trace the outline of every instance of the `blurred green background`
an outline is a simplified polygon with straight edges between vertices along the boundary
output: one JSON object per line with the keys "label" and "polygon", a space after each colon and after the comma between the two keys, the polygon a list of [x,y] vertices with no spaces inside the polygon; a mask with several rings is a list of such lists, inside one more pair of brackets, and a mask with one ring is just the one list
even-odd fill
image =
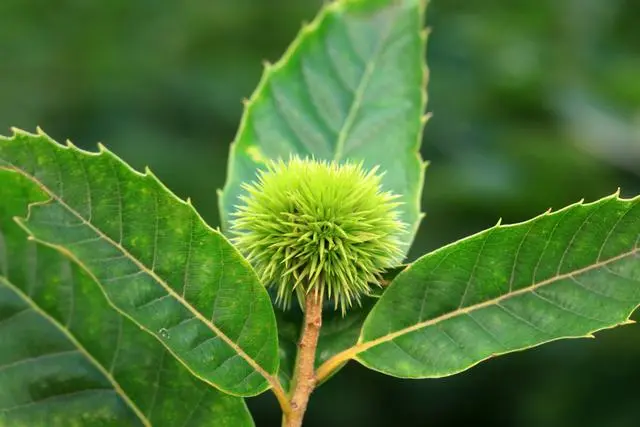
{"label": "blurred green background", "polygon": [[[591,201],[620,189],[627,195],[640,194],[640,1],[631,0],[431,0],[427,22],[433,29],[427,55],[431,71],[428,110],[435,114],[427,126],[422,152],[432,162],[427,172],[423,205],[426,215],[411,257],[492,225],[501,217],[506,223],[525,220],[551,207],[556,209],[583,198]],[[304,21],[312,19],[322,0],[187,0],[180,2],[141,0],[0,0],[0,133],[7,134],[11,125],[34,131],[37,124],[58,141],[69,138],[82,147],[93,148],[99,140],[137,168],[149,165],[180,197],[190,196],[209,223],[218,224],[215,190],[224,184],[227,153],[242,112],[241,99],[250,95],[259,78],[264,60],[276,61]],[[308,414],[308,426],[393,426],[406,417],[413,426],[627,427],[640,425],[640,326],[629,326],[598,334],[598,339],[560,342],[485,362],[465,373],[442,380],[402,381],[370,372],[354,363],[315,393]],[[269,394],[248,401],[259,426],[279,425],[275,400]]]}

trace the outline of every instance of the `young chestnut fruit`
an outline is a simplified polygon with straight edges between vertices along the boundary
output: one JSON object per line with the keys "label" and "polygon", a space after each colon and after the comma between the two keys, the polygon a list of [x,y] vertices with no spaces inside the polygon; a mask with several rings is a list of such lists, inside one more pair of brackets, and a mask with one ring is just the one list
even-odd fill
{"label": "young chestnut fruit", "polygon": [[379,286],[380,276],[385,270],[399,264],[403,257],[399,237],[407,228],[399,219],[397,196],[381,189],[381,174],[377,173],[378,167],[366,172],[361,163],[340,163],[291,157],[287,162],[282,160],[268,162],[265,169],[259,171],[257,181],[244,185],[245,194],[240,196],[241,204],[233,215],[231,226],[234,242],[253,265],[265,285],[276,287],[276,302],[285,308],[289,308],[294,292],[302,308],[308,292],[330,301],[344,313],[354,304],[360,304],[361,296],[370,294],[373,286]]}

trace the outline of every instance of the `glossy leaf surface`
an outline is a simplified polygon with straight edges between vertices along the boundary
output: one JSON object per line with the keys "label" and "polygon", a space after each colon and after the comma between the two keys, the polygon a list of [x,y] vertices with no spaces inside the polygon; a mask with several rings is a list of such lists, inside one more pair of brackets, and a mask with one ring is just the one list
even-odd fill
{"label": "glossy leaf surface", "polygon": [[238,395],[255,395],[276,384],[274,377],[278,364],[275,316],[268,295],[248,263],[221,234],[207,226],[189,203],[181,201],[171,193],[148,170],[144,175],[134,171],[102,146],[99,153],[84,152],[71,145],[61,146],[41,132],[36,135],[16,130],[11,138],[0,138],[0,168],[18,173],[38,185],[50,200],[30,206],[28,219],[19,221],[23,227],[38,240],[61,250],[77,262],[94,278],[117,309],[163,343],[167,349],[195,375],[226,392]]}
{"label": "glossy leaf surface", "polygon": [[13,217],[26,215],[26,200],[46,200],[35,185],[17,174],[0,170],[0,342],[0,426],[14,427],[120,426],[210,426],[249,426],[254,425],[241,399],[226,395],[196,378],[169,354],[162,344],[113,309],[96,283],[73,262],[53,249],[27,241],[27,234],[13,221]]}
{"label": "glossy leaf surface", "polygon": [[460,372],[489,357],[523,349],[562,338],[590,337],[593,332],[627,323],[630,315],[640,303],[640,198],[624,201],[615,195],[591,204],[576,204],[554,213],[548,213],[521,224],[495,227],[424,256],[398,275],[368,316],[358,344],[334,358],[321,369],[324,376],[345,359],[354,358],[370,368],[395,376],[411,378],[442,377]]}
{"label": "glossy leaf surface", "polygon": [[419,204],[425,166],[418,153],[424,121],[422,117],[426,101],[426,69],[424,62],[426,34],[423,30],[424,0],[381,0],[377,1],[343,0],[329,3],[312,23],[303,28],[281,60],[273,65],[267,65],[262,80],[248,103],[230,155],[227,182],[220,196],[221,217],[225,228],[242,192],[241,183],[255,180],[256,171],[268,159],[287,158],[293,154],[337,161],[351,160],[363,161],[367,169],[377,165],[385,172],[383,182],[384,188],[402,196],[402,220],[409,225],[404,240],[407,251],[422,217]]}

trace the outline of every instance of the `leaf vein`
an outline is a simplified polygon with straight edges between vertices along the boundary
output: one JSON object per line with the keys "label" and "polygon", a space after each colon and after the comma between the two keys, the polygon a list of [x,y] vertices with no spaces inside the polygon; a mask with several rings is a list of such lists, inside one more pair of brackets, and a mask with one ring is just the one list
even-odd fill
{"label": "leaf vein", "polygon": [[571,309],[556,302],[549,298],[543,296],[539,294],[536,290],[531,290],[532,294],[545,301],[549,304],[574,315],[588,320],[594,321],[605,324],[610,322],[604,320],[592,317],[589,316]]}
{"label": "leaf vein", "polygon": [[112,357],[108,372],[112,375],[116,365],[119,353],[121,347],[121,343],[123,328],[123,324],[124,320],[123,316],[118,316],[119,321],[117,338],[115,348]]}
{"label": "leaf vein", "polygon": [[545,243],[545,245],[537,260],[536,265],[532,273],[532,277],[531,282],[533,285],[536,281],[537,272],[546,252],[549,245],[553,240],[553,236],[560,224],[564,219],[569,211],[565,210],[554,225]]}
{"label": "leaf vein", "polygon": [[587,266],[572,272],[548,278],[542,281],[506,294],[469,306],[448,312],[429,320],[423,321],[396,331],[376,338],[369,341],[364,341],[360,340],[359,343],[335,355],[321,366],[318,370],[323,372],[322,368],[352,358],[358,354],[384,343],[388,342],[412,332],[425,328],[454,317],[476,311],[483,308],[491,306],[514,297],[534,291],[539,288],[546,286],[557,281],[562,280],[574,275],[579,275],[634,255],[638,252],[639,248],[635,248],[630,251],[622,253],[616,256],[592,265]]}
{"label": "leaf vein", "polygon": [[[343,159],[348,134],[355,123],[360,109],[362,105],[363,99],[379,60],[385,44],[390,36],[391,30],[396,22],[398,13],[395,13],[388,27],[383,30],[380,39],[375,48],[372,56],[368,61],[364,61],[364,67],[360,82],[357,87],[350,108],[338,134],[333,161],[338,161]],[[353,46],[353,42],[346,31],[348,42]]]}
{"label": "leaf vein", "polygon": [[14,367],[37,362],[45,359],[54,358],[65,356],[76,353],[80,353],[77,349],[75,350],[69,350],[57,351],[52,353],[48,353],[36,356],[26,358],[15,361],[4,365],[0,365],[0,372],[5,371]]}
{"label": "leaf vein", "polygon": [[465,299],[469,290],[472,286],[475,276],[476,271],[483,252],[485,248],[487,242],[491,236],[495,231],[498,227],[494,227],[485,234],[480,248],[477,255],[474,265],[472,269],[464,291],[461,298],[458,308],[459,309],[463,307]]}
{"label": "leaf vein", "polygon": [[591,217],[603,207],[607,205],[607,203],[601,203],[586,216],[576,231],[572,233],[572,236],[563,253],[560,259],[556,274],[560,274],[563,265],[567,254],[573,245],[576,238],[583,228],[588,222]]}
{"label": "leaf vein", "polygon": [[65,329],[58,321],[45,312],[42,308],[40,308],[30,296],[23,293],[20,289],[4,278],[0,276],[0,283],[4,283],[7,286],[14,292],[29,306],[28,310],[32,310],[44,318],[49,322],[65,336],[92,365],[96,367],[109,382],[114,390],[105,390],[114,392],[122,398],[125,402],[133,411],[145,427],[151,427],[151,424],[137,406],[124,391],[115,379],[88,351],[69,330]]}
{"label": "leaf vein", "polygon": [[510,316],[532,328],[539,332],[543,333],[546,337],[553,335],[549,332],[541,328],[529,320],[519,315],[514,311],[510,309],[499,303],[496,303],[496,306],[501,309]]}
{"label": "leaf vein", "polygon": [[[40,405],[59,400],[64,400],[70,398],[75,397],[86,394],[93,394],[114,393],[113,389],[101,388],[90,388],[92,389],[87,389],[75,391],[67,393],[59,394],[40,399],[1,410],[0,413],[6,413],[33,407],[39,405]],[[143,425],[150,426],[148,423]]]}
{"label": "leaf vein", "polygon": [[622,221],[632,210],[636,206],[638,202],[637,201],[630,204],[630,205],[618,219],[611,229],[608,233],[600,248],[597,259],[598,263],[602,256],[604,249],[614,232],[618,226]]}
{"label": "leaf vein", "polygon": [[608,294],[602,292],[596,291],[592,288],[589,287],[574,277],[572,276],[569,278],[578,286],[593,294],[613,300],[622,303],[632,303],[636,300],[622,299],[618,298]]}

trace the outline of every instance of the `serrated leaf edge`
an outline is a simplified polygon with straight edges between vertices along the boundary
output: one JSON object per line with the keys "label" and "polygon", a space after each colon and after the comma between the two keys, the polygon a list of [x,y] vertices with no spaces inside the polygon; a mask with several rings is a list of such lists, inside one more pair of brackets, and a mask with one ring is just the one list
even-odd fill
{"label": "serrated leaf edge", "polygon": [[[556,281],[587,272],[594,269],[639,253],[640,249],[637,239],[634,249],[616,256],[567,273],[557,274],[552,277],[501,296],[468,307],[460,308],[445,314],[390,333],[370,341],[363,341],[362,332],[366,324],[366,320],[356,345],[337,354],[320,366],[317,371],[318,381],[321,381],[328,376],[339,366],[352,359],[373,370],[388,374],[385,370],[371,366],[357,356],[362,352],[406,334],[438,323],[442,321],[486,307],[517,295],[532,291]],[[441,376],[407,376],[402,378],[420,379],[425,378],[438,378],[465,371],[490,358],[504,354],[522,351],[561,339],[594,338],[593,332],[611,329],[621,325],[636,323],[630,317],[640,305],[638,303],[629,313],[625,320],[608,327],[594,329],[585,335],[577,336],[563,336],[543,341],[520,349],[494,353],[466,367]],[[541,218],[552,214],[552,210],[550,209],[544,213],[526,221],[501,226],[501,221],[492,227],[451,243],[423,256],[433,256],[442,251],[483,234],[491,232],[498,228],[509,228],[531,223]],[[584,203],[584,199],[554,212],[553,214],[557,214],[579,206],[588,206],[611,200],[636,203],[640,201],[640,196],[626,199],[620,197],[620,188],[613,194],[590,203]],[[393,286],[396,279],[404,275],[416,264],[412,263],[400,273],[389,286]]]}
{"label": "serrated leaf edge", "polygon": [[[201,321],[227,344],[255,370],[267,380],[267,387],[252,395],[256,395],[271,388],[281,404],[286,401],[286,394],[275,375],[271,375],[259,365],[235,343],[172,289],[164,280],[134,257],[123,247],[101,231],[49,190],[46,186],[23,170],[13,165],[5,166],[0,163],[0,169],[4,169],[18,173],[37,185],[50,199],[29,204],[26,218],[14,218],[18,225],[29,234],[29,239],[56,250],[76,262],[97,284],[101,283],[85,264],[64,247],[46,242],[36,238],[26,224],[31,216],[32,208],[39,205],[46,205],[54,201],[60,204],[109,243],[119,250],[139,268],[147,273],[171,295],[187,308],[193,315]],[[99,152],[93,152],[82,150],[69,142],[65,145],[57,143],[38,126],[36,135],[17,128],[11,128],[14,134],[10,139],[0,135],[0,141],[13,139],[18,135],[24,135],[30,137],[43,137],[51,144],[61,149],[71,149],[85,155],[97,157],[104,155],[110,156],[141,178],[152,178],[165,191],[178,202],[190,207],[197,218],[206,226],[209,231],[226,239],[220,232],[209,226],[195,209],[189,200],[184,201],[172,192],[146,167],[145,173],[141,173],[133,168],[109,150],[103,144],[98,143]],[[240,396],[236,393],[226,390],[197,374],[188,366],[150,330],[138,324],[139,327],[153,336],[193,375],[208,384],[229,395]],[[100,288],[110,304],[117,312],[137,324],[131,317],[115,306],[100,286]],[[249,271],[254,271],[246,259],[240,255],[241,261]],[[251,395],[243,395],[240,397],[248,397]]]}
{"label": "serrated leaf edge", "polygon": [[[272,64],[265,62],[263,73],[256,88],[249,99],[243,100],[244,109],[236,136],[230,146],[229,159],[234,158],[240,136],[246,131],[248,117],[251,113],[253,105],[262,97],[272,73],[279,70],[287,65],[290,59],[301,44],[317,30],[322,22],[330,13],[337,12],[349,3],[349,0],[337,0],[325,4],[311,22],[303,25],[294,39],[279,60]],[[421,124],[413,151],[420,166],[418,191],[413,202],[417,212],[421,212],[421,204],[425,173],[429,163],[423,160],[420,151],[425,126],[432,114],[421,114],[420,120]],[[223,196],[234,174],[233,162],[228,162],[225,184],[223,188],[217,190],[219,211],[223,231],[227,228],[225,221],[225,204]],[[421,113],[425,110],[427,103],[427,86],[429,78],[429,71],[425,58],[421,61],[423,80],[421,87]],[[412,240],[406,243],[407,250],[411,247],[421,222],[426,213],[421,213],[411,231]],[[420,26],[423,25],[426,10],[429,0],[418,0]],[[421,50],[425,54],[428,36],[430,31],[427,27],[420,32]],[[343,133],[345,124],[351,115],[352,105],[339,133],[340,137]],[[334,160],[338,153],[337,147]]]}

